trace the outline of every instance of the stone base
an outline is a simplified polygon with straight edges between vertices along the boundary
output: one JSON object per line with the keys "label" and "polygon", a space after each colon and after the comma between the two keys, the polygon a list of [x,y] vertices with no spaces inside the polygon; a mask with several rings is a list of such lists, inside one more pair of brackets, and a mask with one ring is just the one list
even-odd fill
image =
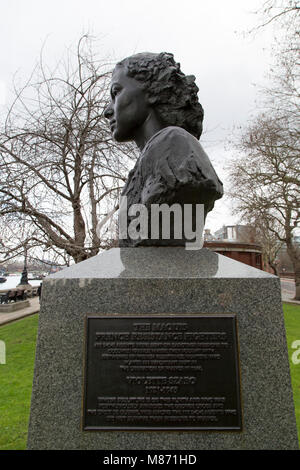
{"label": "stone base", "polygon": [[[298,449],[298,443],[282,309],[280,283],[279,278],[205,249],[197,251],[188,251],[183,248],[159,247],[158,248],[115,248],[53,275],[44,280],[36,358],[28,442],[28,449],[170,450],[225,449]],[[85,326],[85,314],[101,315],[118,314],[173,314],[221,313],[233,313],[237,314],[240,357],[241,391],[243,415],[243,428],[242,432],[214,431],[108,431],[84,432],[81,428]]]}
{"label": "stone base", "polygon": [[27,300],[23,301],[12,302],[7,304],[1,304],[0,307],[0,314],[1,312],[5,313],[12,312],[26,308],[30,306],[30,302]]}

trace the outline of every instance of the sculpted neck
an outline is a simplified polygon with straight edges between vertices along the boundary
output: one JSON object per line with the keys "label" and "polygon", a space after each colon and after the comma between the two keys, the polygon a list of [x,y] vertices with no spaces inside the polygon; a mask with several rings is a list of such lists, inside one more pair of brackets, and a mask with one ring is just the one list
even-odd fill
{"label": "sculpted neck", "polygon": [[137,130],[135,135],[134,140],[139,149],[142,151],[144,147],[150,138],[159,131],[165,127],[166,127],[161,121],[158,117],[154,110],[151,110],[148,116],[141,127]]}

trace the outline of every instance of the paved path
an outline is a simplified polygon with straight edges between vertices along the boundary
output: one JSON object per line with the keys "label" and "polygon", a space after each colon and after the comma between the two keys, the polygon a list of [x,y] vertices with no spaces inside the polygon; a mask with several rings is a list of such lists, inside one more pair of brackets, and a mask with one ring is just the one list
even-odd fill
{"label": "paved path", "polygon": [[300,305],[300,301],[298,301],[294,300],[295,292],[295,283],[294,279],[281,279],[281,283],[282,299],[285,302],[291,303],[295,304]]}
{"label": "paved path", "polygon": [[38,297],[33,297],[35,298],[28,299],[30,303],[30,306],[20,310],[13,312],[4,313],[0,313],[0,326],[30,315],[34,314],[39,312],[40,308],[39,299]]}

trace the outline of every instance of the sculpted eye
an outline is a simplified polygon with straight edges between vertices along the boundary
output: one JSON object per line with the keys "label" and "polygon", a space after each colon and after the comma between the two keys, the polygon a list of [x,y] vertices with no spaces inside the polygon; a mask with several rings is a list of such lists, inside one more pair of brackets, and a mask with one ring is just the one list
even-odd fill
{"label": "sculpted eye", "polygon": [[117,86],[113,86],[115,87],[112,87],[111,92],[112,99],[113,98],[121,91],[121,87]]}

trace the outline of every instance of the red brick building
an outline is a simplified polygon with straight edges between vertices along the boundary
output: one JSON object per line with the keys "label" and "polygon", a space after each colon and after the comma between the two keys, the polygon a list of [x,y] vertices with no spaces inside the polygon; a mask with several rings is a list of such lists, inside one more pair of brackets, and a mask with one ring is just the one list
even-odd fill
{"label": "red brick building", "polygon": [[248,226],[237,225],[233,226],[224,226],[213,235],[211,234],[209,229],[206,229],[204,235],[204,247],[228,257],[259,269],[263,270],[263,263],[261,246],[255,243],[253,229]]}
{"label": "red brick building", "polygon": [[203,246],[220,254],[262,270],[263,268],[262,255],[261,246],[251,243],[234,242],[224,241],[219,240],[217,241],[205,241]]}

